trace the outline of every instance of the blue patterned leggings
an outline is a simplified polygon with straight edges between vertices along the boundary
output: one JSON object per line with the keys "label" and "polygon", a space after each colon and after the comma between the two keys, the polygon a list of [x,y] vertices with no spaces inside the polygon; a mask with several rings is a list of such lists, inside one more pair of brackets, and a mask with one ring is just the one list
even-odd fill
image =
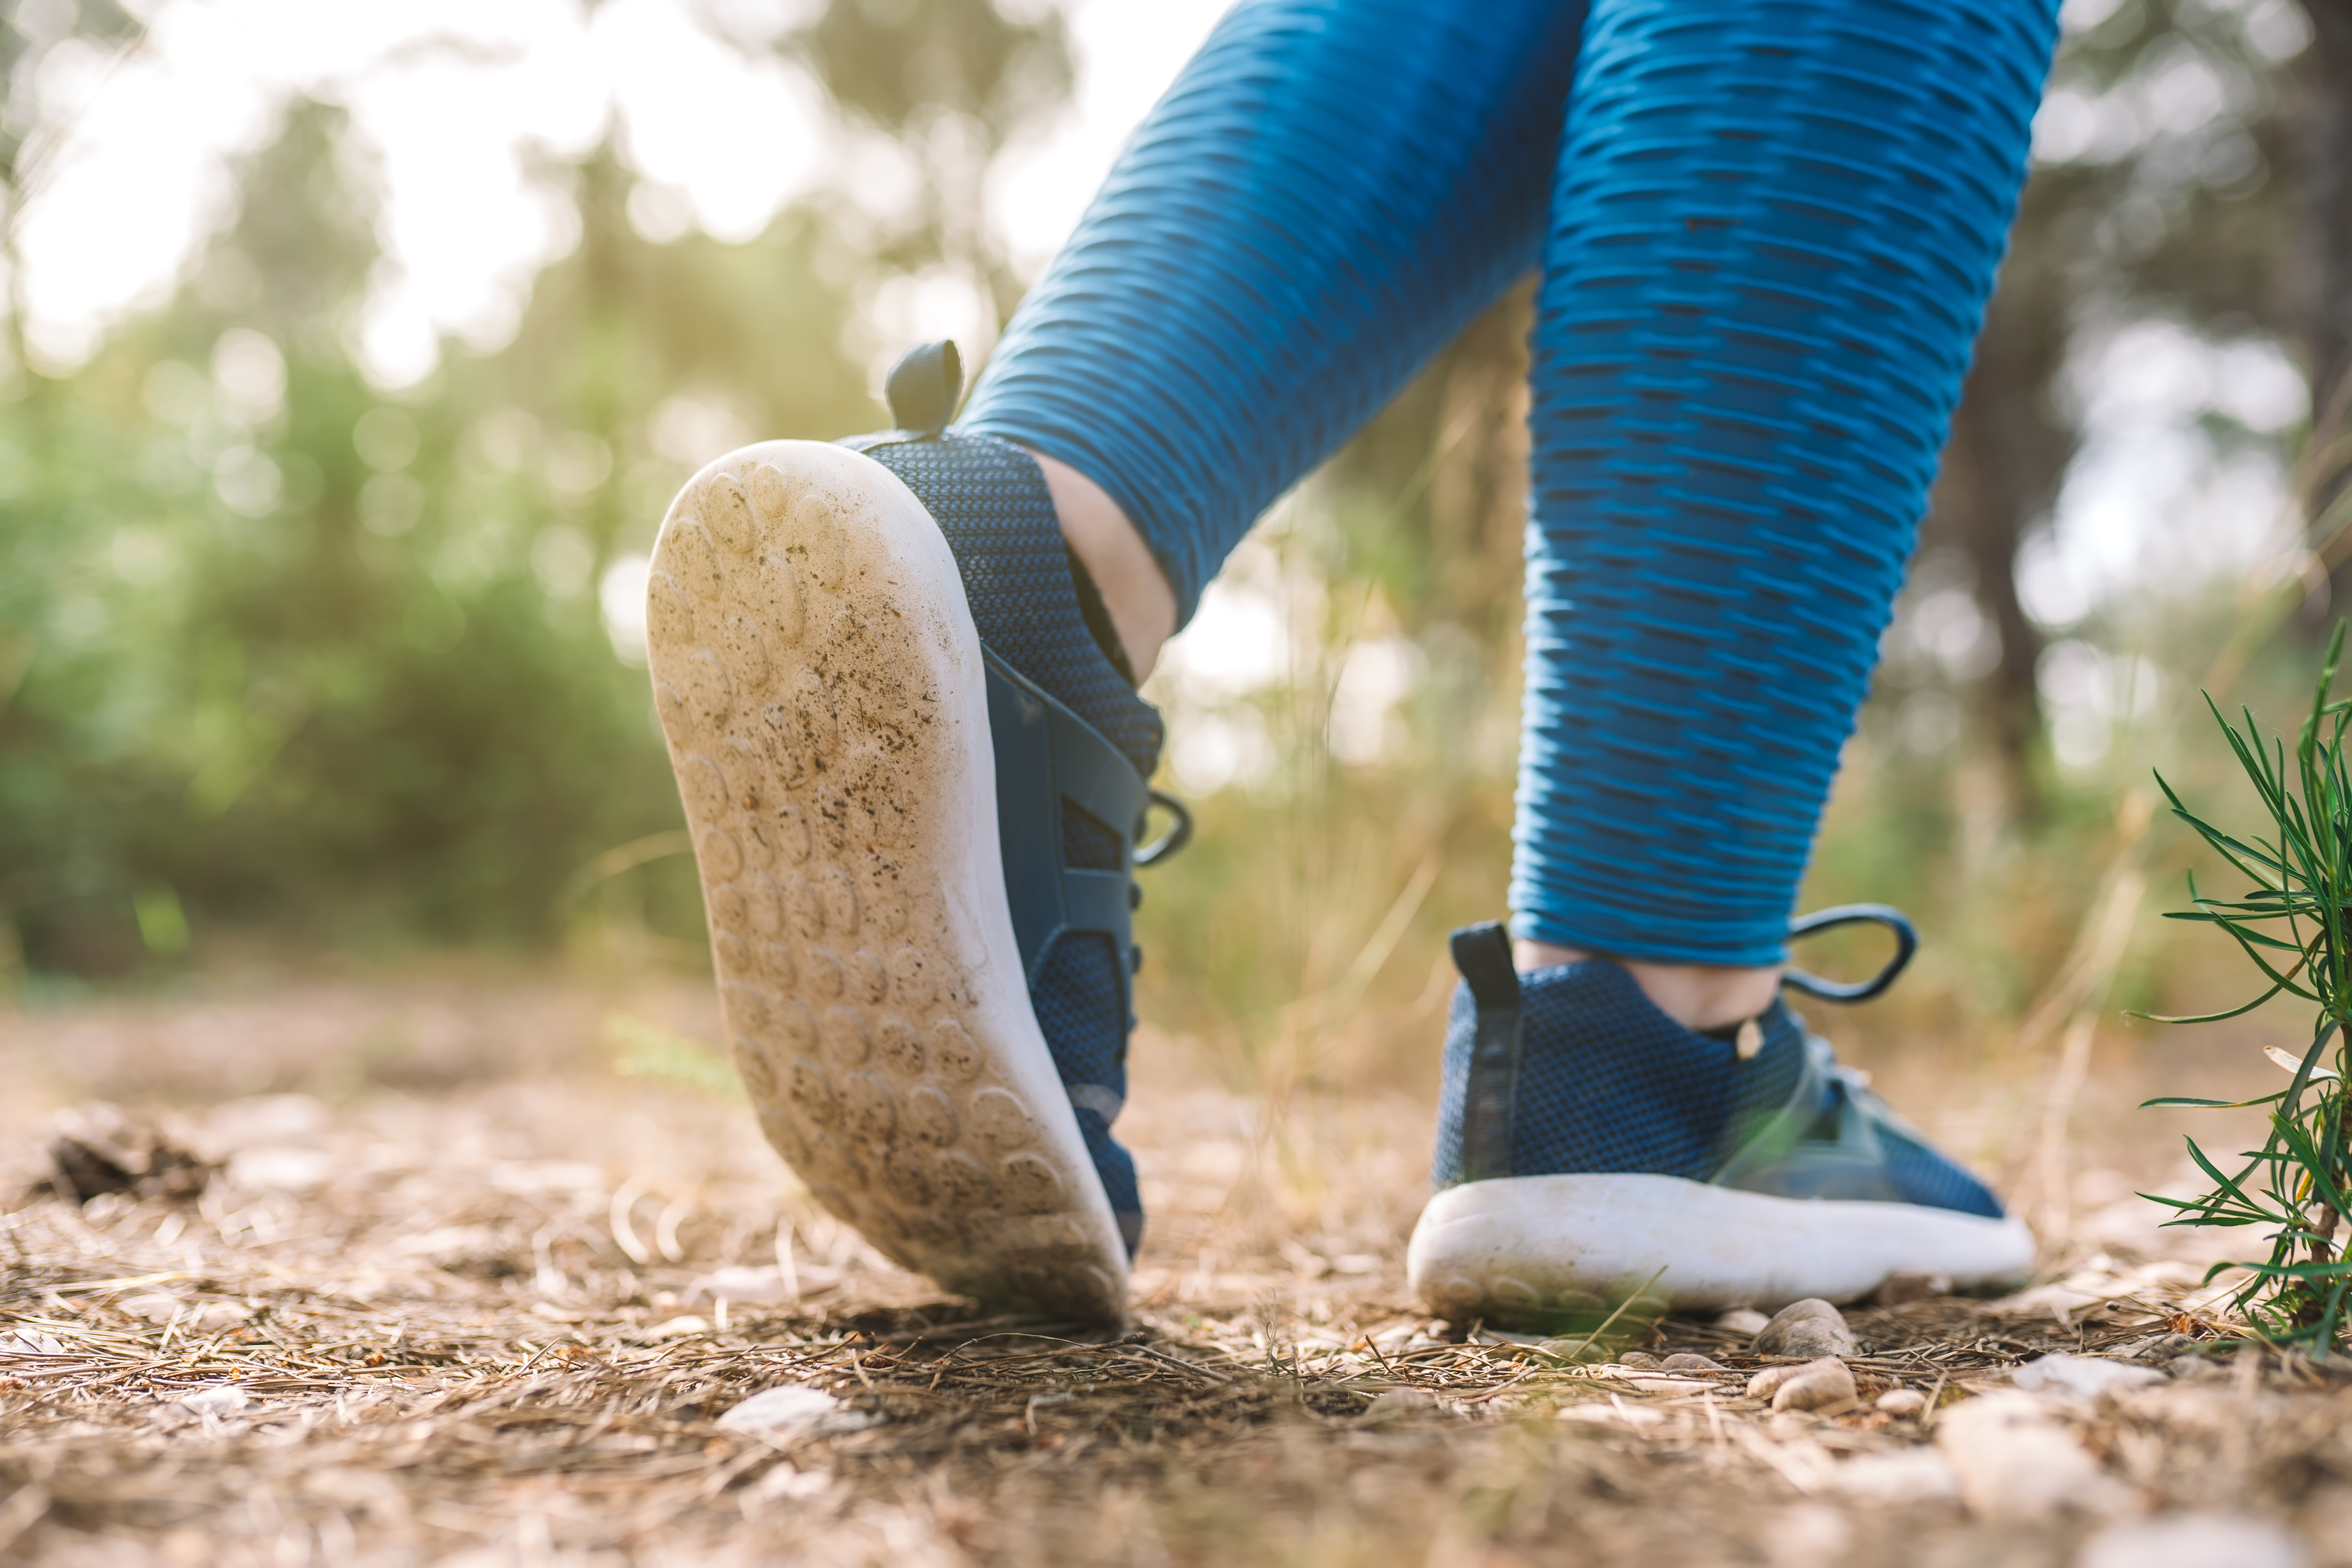
{"label": "blue patterned leggings", "polygon": [[2013,212],[2056,21],[2052,0],[1241,0],[1134,136],[1071,241],[1020,307],[961,422],[1055,456],[1102,485],[1138,526],[1174,586],[1181,619],[1257,514],[1359,429],[1449,340],[1534,266],[1542,269],[1532,353],[1532,499],[1527,563],[1527,672],[1511,909],[1518,935],[1655,962],[1776,963],[1818,819],[1889,616]]}

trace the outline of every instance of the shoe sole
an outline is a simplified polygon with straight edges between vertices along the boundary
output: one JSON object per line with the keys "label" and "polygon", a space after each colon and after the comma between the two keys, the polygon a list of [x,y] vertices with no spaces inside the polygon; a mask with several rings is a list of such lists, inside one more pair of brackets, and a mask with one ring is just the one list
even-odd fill
{"label": "shoe sole", "polygon": [[1941,1274],[1961,1288],[2005,1282],[2030,1272],[2036,1251],[2032,1233],[2015,1217],[1996,1220],[1916,1205],[1791,1199],[1659,1175],[1614,1173],[1498,1178],[1457,1185],[1435,1194],[1423,1210],[1408,1249],[1408,1280],[1429,1309],[1450,1321],[1544,1324],[1609,1310],[1637,1292],[1666,1308],[1777,1308],[1807,1297],[1843,1302],[1867,1295],[1893,1273]]}
{"label": "shoe sole", "polygon": [[693,836],[732,1057],[765,1135],[821,1203],[892,1259],[955,1292],[1091,1323],[1124,1320],[1127,1272],[1123,1245],[1028,997],[1003,884],[982,648],[952,553],[926,510],[896,477],[866,456],[826,444],[770,441],[722,457],[686,485],[665,520],[647,589],[647,641],[656,706]]}

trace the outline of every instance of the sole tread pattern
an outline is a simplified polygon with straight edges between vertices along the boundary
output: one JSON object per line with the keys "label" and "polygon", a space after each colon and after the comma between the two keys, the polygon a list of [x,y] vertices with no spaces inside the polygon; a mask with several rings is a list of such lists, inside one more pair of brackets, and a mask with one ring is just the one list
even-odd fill
{"label": "sole tread pattern", "polygon": [[664,523],[647,593],[648,642],[656,705],[694,839],[732,1055],[766,1136],[819,1201],[896,1261],[982,1299],[1024,1300],[1055,1314],[1113,1321],[1124,1313],[1125,1253],[1026,996],[1002,886],[980,649],[948,547],[911,494],[879,465],[840,447],[778,441],[743,449],[709,466],[683,489]]}

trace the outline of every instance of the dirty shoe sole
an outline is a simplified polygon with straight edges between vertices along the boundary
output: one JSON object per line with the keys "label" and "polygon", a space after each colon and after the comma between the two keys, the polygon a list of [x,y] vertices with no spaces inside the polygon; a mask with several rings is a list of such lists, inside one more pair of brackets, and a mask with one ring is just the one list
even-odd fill
{"label": "dirty shoe sole", "polygon": [[1751,1306],[1769,1310],[1810,1296],[1838,1301],[1856,1300],[1895,1273],[1943,1274],[1962,1288],[2011,1281],[2032,1270],[2034,1239],[2022,1223],[1908,1204],[1795,1199],[1654,1174],[1608,1173],[1497,1178],[1459,1184],[1436,1194],[1425,1207],[1408,1247],[1408,1277],[1416,1293],[1433,1311],[1452,1321],[1542,1325],[1610,1310],[1637,1291],[1672,1309]]}
{"label": "dirty shoe sole", "polygon": [[1032,1009],[1004,891],[982,650],[955,562],[935,523],[900,480],[868,458],[832,445],[773,441],[740,449],[708,467],[681,491],[665,521],[648,588],[648,646],[657,708],[694,837],[732,1054],[765,1134],[824,1205],[895,1261],[984,1301],[1024,1303],[1058,1318],[1115,1323],[1124,1316],[1127,1266],[1114,1219]]}

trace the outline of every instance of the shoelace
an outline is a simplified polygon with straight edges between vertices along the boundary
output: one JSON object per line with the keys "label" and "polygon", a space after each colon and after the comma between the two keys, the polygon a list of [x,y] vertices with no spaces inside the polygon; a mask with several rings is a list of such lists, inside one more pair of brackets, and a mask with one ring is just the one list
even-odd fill
{"label": "shoelace", "polygon": [[1865,923],[1882,925],[1895,935],[1897,945],[1895,954],[1875,976],[1859,983],[1841,984],[1794,968],[1784,971],[1780,984],[1811,997],[1834,1004],[1850,1005],[1870,1000],[1885,993],[1906,969],[1917,951],[1919,941],[1916,929],[1905,914],[1888,905],[1853,904],[1834,907],[1796,919],[1789,930],[1790,942],[1847,925]]}

